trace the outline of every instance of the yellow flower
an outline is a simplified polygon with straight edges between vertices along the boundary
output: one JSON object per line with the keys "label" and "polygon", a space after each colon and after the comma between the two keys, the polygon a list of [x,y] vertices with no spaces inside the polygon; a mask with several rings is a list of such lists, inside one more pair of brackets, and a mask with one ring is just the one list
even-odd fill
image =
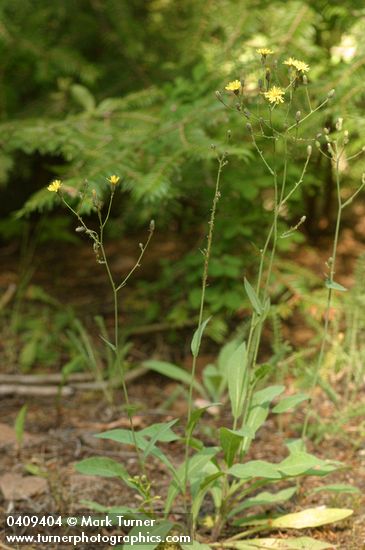
{"label": "yellow flower", "polygon": [[236,93],[241,89],[241,83],[239,80],[235,80],[230,82],[229,82],[227,86],[225,86],[225,89],[228,91],[232,91]]}
{"label": "yellow flower", "polygon": [[60,189],[62,186],[62,182],[59,180],[55,180],[47,187],[48,191],[57,193]]}
{"label": "yellow flower", "polygon": [[112,185],[117,185],[120,179],[120,177],[115,175],[113,175],[109,177],[108,180]]}
{"label": "yellow flower", "polygon": [[298,72],[302,72],[303,73],[309,71],[310,68],[306,63],[302,61],[296,60],[296,61],[295,65],[294,65]]}
{"label": "yellow flower", "polygon": [[276,105],[277,104],[285,102],[283,96],[285,95],[285,91],[281,88],[276,86],[273,86],[269,91],[265,92],[264,93],[265,98],[271,103]]}
{"label": "yellow flower", "polygon": [[271,55],[275,52],[274,51],[268,48],[260,48],[256,50],[256,52],[264,57],[268,56],[266,55]]}
{"label": "yellow flower", "polygon": [[294,68],[299,72],[303,72],[301,73],[307,72],[310,68],[305,62],[298,60],[294,58],[291,57],[286,60],[282,63]]}
{"label": "yellow flower", "polygon": [[283,64],[290,66],[295,66],[296,60],[294,58],[290,57],[288,59],[283,62]]}

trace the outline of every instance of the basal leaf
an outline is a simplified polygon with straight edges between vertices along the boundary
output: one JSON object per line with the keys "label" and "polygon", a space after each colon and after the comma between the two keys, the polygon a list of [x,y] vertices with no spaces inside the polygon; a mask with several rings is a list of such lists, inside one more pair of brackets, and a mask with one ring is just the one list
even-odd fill
{"label": "basal leaf", "polygon": [[247,359],[246,345],[244,341],[232,354],[228,361],[227,369],[228,385],[229,394],[233,418],[238,419],[241,413],[244,400],[245,375],[246,371]]}
{"label": "basal leaf", "polygon": [[244,479],[252,479],[258,477],[269,479],[281,479],[282,477],[281,473],[278,468],[278,464],[273,464],[266,461],[258,460],[254,460],[243,464],[236,464],[231,467],[227,472],[237,478]]}
{"label": "basal leaf", "polygon": [[342,520],[347,518],[353,514],[352,509],[327,508],[323,506],[323,507],[312,508],[295,513],[288,514],[271,520],[271,525],[273,528],[286,529],[301,529],[318,527],[324,525]]}

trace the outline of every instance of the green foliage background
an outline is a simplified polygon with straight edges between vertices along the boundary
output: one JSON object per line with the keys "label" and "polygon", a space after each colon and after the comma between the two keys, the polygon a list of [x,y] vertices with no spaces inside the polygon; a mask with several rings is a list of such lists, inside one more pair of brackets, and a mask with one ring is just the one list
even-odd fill
{"label": "green foliage background", "polygon": [[[17,228],[21,217],[47,212],[54,208],[55,196],[44,189],[53,177],[60,177],[68,186],[80,188],[86,178],[92,187],[101,189],[108,175],[115,173],[122,177],[123,194],[116,217],[122,220],[122,230],[128,231],[143,227],[152,216],[163,231],[178,227],[179,234],[191,237],[191,228],[197,228],[192,252],[177,266],[164,265],[161,278],[150,291],[169,284],[176,318],[187,316],[186,302],[194,309],[196,300],[193,290],[183,294],[180,287],[186,282],[191,290],[200,276],[201,259],[196,252],[196,237],[202,236],[209,210],[216,169],[215,154],[210,144],[228,152],[230,161],[225,173],[211,274],[215,282],[208,294],[211,309],[235,311],[244,292],[239,277],[255,257],[252,241],[259,247],[266,217],[262,207],[263,198],[270,196],[270,180],[256,159],[241,117],[225,109],[215,98],[214,90],[223,90],[226,82],[258,70],[257,47],[267,46],[273,48],[279,61],[291,55],[310,64],[310,92],[315,106],[332,88],[336,88],[336,100],[322,115],[322,123],[307,129],[313,135],[340,116],[345,119],[354,153],[360,146],[363,127],[365,45],[363,37],[365,10],[358,1],[324,1],[174,0],[78,0],[2,0],[0,7],[0,51],[2,60],[0,98],[0,211],[2,218],[0,229],[5,237],[10,226]],[[288,218],[282,224],[296,222],[301,215],[307,214],[306,232],[312,237],[318,237],[320,220],[324,218],[331,224],[333,200],[332,167],[314,154],[306,184],[293,198]],[[360,157],[346,180],[350,188],[360,176],[364,161]],[[305,155],[303,150],[303,158],[292,165],[290,176],[293,181],[298,177]],[[227,145],[225,132],[232,130],[232,140]]]}

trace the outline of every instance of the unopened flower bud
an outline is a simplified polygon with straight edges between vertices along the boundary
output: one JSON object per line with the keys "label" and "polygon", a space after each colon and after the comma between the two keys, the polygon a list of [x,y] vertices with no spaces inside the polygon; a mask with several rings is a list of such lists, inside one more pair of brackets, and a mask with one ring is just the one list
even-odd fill
{"label": "unopened flower bud", "polygon": [[153,219],[150,222],[150,224],[149,228],[151,232],[154,231],[155,227],[155,221]]}
{"label": "unopened flower bud", "polygon": [[316,147],[319,149],[321,146],[320,142],[317,140],[315,142]]}
{"label": "unopened flower bud", "polygon": [[322,136],[322,133],[318,133],[316,136],[317,140],[318,139]]}
{"label": "unopened flower bud", "polygon": [[341,117],[339,117],[336,123],[336,130],[341,131],[342,129],[343,122],[343,118]]}
{"label": "unopened flower bud", "polygon": [[260,78],[258,81],[258,86],[261,91],[263,88],[263,80]]}
{"label": "unopened flower bud", "polygon": [[76,227],[75,231],[79,233],[83,232],[85,231],[85,227],[81,226],[77,226],[79,227]]}
{"label": "unopened flower bud", "polygon": [[211,144],[210,148],[213,150],[217,149],[216,148],[216,145],[215,144]]}
{"label": "unopened flower bud", "polygon": [[222,95],[220,91],[215,91],[215,95],[218,100],[221,101],[222,101]]}
{"label": "unopened flower bud", "polygon": [[251,113],[246,109],[245,108],[243,112],[246,117],[247,118],[249,119],[251,117]]}
{"label": "unopened flower bud", "polygon": [[307,86],[308,82],[307,76],[305,75],[304,74],[302,78],[303,84],[303,85]]}
{"label": "unopened flower bud", "polygon": [[332,89],[328,92],[327,97],[329,99],[330,99],[334,97],[335,93],[335,89]]}
{"label": "unopened flower bud", "polygon": [[251,123],[248,122],[246,125],[247,130],[251,133],[252,133],[252,127]]}
{"label": "unopened flower bud", "polygon": [[308,145],[307,150],[307,156],[310,157],[312,153],[312,146],[310,145]]}
{"label": "unopened flower bud", "polygon": [[230,140],[232,136],[231,130],[228,130],[227,133],[227,139]]}
{"label": "unopened flower bud", "polygon": [[329,135],[330,132],[328,128],[325,127],[323,130],[323,131],[325,135]]}
{"label": "unopened flower bud", "polygon": [[299,122],[301,118],[301,111],[298,110],[295,115],[295,118],[297,122]]}

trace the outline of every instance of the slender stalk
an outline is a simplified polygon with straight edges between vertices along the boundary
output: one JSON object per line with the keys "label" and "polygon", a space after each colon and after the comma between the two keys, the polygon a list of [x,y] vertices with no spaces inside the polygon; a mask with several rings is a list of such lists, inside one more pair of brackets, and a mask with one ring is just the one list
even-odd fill
{"label": "slender stalk", "polygon": [[[208,223],[209,227],[207,239],[207,246],[204,252],[204,263],[201,286],[201,295],[198,320],[198,328],[203,324],[203,318],[206,292],[210,259],[213,240],[215,218],[217,206],[220,196],[220,184],[222,171],[227,162],[225,153],[222,156],[218,157],[218,168],[212,205],[210,219]],[[185,457],[184,493],[185,497],[185,504],[186,510],[188,505],[187,487],[189,466],[189,454],[190,434],[188,430],[191,419],[193,407],[193,386],[196,374],[197,359],[198,355],[194,353],[192,361],[191,378],[188,393],[188,408],[186,430]]]}
{"label": "slender stalk", "polygon": [[[333,283],[335,272],[336,257],[337,251],[339,234],[343,207],[341,197],[341,193],[339,167],[339,159],[337,143],[335,148],[336,156],[334,160],[336,177],[336,188],[338,208],[337,209],[336,223],[332,251],[332,255],[329,260],[328,263],[330,269],[328,278],[329,284]],[[330,314],[333,292],[333,288],[328,288],[327,299],[324,317],[323,335],[320,349],[311,386],[311,394],[317,386],[320,372],[323,362],[324,355],[328,337],[330,318]],[[306,437],[311,410],[308,407],[302,430],[302,439]]]}

